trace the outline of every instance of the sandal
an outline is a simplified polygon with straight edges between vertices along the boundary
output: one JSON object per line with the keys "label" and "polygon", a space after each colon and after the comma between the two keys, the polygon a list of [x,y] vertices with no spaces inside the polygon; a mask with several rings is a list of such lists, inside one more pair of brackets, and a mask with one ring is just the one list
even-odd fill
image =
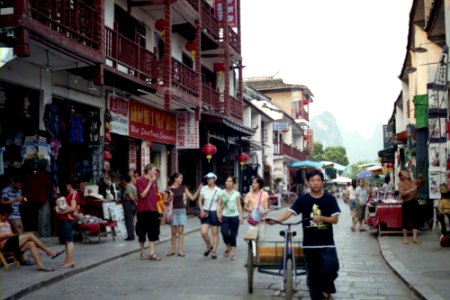
{"label": "sandal", "polygon": [[355,227],[353,225],[351,228],[352,233],[353,232],[355,232]]}
{"label": "sandal", "polygon": [[414,239],[412,242],[415,244],[421,244],[421,241],[420,240]]}
{"label": "sandal", "polygon": [[151,254],[148,259],[152,261],[161,261],[161,257],[158,256],[154,254]]}
{"label": "sandal", "polygon": [[60,249],[62,250],[59,250],[52,255],[51,258],[52,259],[54,259],[59,256],[65,252],[65,249]]}
{"label": "sandal", "polygon": [[44,268],[38,268],[37,271],[48,272],[52,272],[55,270],[47,267],[42,267]]}
{"label": "sandal", "polygon": [[167,256],[174,256],[175,254],[175,252],[170,252],[165,255]]}
{"label": "sandal", "polygon": [[64,269],[69,268],[73,268],[74,267],[74,263],[70,264],[65,264],[65,262],[62,266],[61,264],[61,268]]}
{"label": "sandal", "polygon": [[230,258],[231,261],[236,261],[236,256],[234,255],[233,254]]}
{"label": "sandal", "polygon": [[224,252],[223,256],[224,254],[224,257],[228,257],[230,253],[230,249],[227,248]]}
{"label": "sandal", "polygon": [[213,249],[212,245],[211,247],[208,247],[206,251],[205,250],[204,255],[205,257],[208,256]]}
{"label": "sandal", "polygon": [[216,253],[213,252],[211,255],[211,257],[213,260],[217,259],[217,257]]}
{"label": "sandal", "polygon": [[179,257],[185,257],[186,255],[184,253],[180,252],[178,254]]}
{"label": "sandal", "polygon": [[146,254],[144,253],[140,253],[140,259],[142,260],[146,260],[147,258]]}
{"label": "sandal", "polygon": [[403,240],[403,244],[406,244],[404,245],[409,244],[409,240],[405,239]]}

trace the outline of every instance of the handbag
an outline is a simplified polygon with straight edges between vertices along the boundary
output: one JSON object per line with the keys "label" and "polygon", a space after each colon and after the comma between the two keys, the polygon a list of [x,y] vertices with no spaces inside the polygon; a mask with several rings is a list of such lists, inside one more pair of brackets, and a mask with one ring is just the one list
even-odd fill
{"label": "handbag", "polygon": [[[164,207],[163,216],[166,223],[171,223],[172,219],[173,211],[173,196],[172,198],[167,205],[164,205]],[[167,190],[170,192],[172,192],[170,188]]]}
{"label": "handbag", "polygon": [[216,189],[211,200],[209,207],[207,211],[203,210],[204,211],[200,211],[199,216],[200,219],[204,219],[208,218],[209,214],[209,212],[211,209],[214,199],[215,196],[217,192],[217,189]]}
{"label": "handbag", "polygon": [[247,220],[250,225],[255,226],[262,220],[263,214],[264,212],[261,206],[262,190],[260,193],[258,202],[257,207],[254,208],[251,214],[249,214]]}
{"label": "handbag", "polygon": [[438,209],[439,213],[444,214],[450,214],[450,199],[442,198],[441,198],[438,203]]}

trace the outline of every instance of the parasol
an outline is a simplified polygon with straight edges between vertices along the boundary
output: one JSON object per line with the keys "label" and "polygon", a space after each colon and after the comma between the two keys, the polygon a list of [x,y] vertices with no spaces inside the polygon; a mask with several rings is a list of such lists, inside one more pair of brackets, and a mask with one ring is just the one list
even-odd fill
{"label": "parasol", "polygon": [[306,160],[302,161],[295,161],[291,162],[289,166],[291,167],[306,168],[323,168],[323,163],[314,161]]}

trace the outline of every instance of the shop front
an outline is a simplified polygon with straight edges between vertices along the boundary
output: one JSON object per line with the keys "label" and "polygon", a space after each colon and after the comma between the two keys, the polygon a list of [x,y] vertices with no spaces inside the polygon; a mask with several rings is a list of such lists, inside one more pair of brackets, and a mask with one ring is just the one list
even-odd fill
{"label": "shop front", "polygon": [[174,163],[173,152],[176,141],[176,116],[172,113],[163,111],[146,105],[136,100],[109,94],[108,101],[108,111],[111,121],[111,128],[108,133],[111,135],[110,154],[108,161],[110,169],[114,174],[127,174],[130,168],[135,168],[141,175],[146,164],[151,163],[155,165],[161,172],[161,176],[158,182],[160,189],[165,188],[169,174],[175,170]]}

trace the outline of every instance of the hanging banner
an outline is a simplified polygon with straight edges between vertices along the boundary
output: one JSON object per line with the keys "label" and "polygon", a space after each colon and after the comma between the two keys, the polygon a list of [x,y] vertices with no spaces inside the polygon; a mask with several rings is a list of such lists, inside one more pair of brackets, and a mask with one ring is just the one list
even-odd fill
{"label": "hanging banner", "polygon": [[[226,0],[226,10],[227,22],[230,27],[237,27],[237,10],[236,1],[234,0]],[[220,23],[223,19],[223,1],[221,0],[215,0],[215,6],[216,18]]]}
{"label": "hanging banner", "polygon": [[148,141],[174,145],[176,144],[176,119],[174,114],[170,113],[146,106],[136,101],[130,100],[129,136],[132,137]]}
{"label": "hanging banner", "polygon": [[199,122],[195,120],[195,114],[188,112],[181,112],[177,114],[177,141],[176,145],[178,149],[199,149]]}
{"label": "hanging banner", "polygon": [[129,132],[129,100],[116,96],[110,96],[108,99],[108,109],[111,115],[111,128],[110,132],[116,134],[128,136]]}

